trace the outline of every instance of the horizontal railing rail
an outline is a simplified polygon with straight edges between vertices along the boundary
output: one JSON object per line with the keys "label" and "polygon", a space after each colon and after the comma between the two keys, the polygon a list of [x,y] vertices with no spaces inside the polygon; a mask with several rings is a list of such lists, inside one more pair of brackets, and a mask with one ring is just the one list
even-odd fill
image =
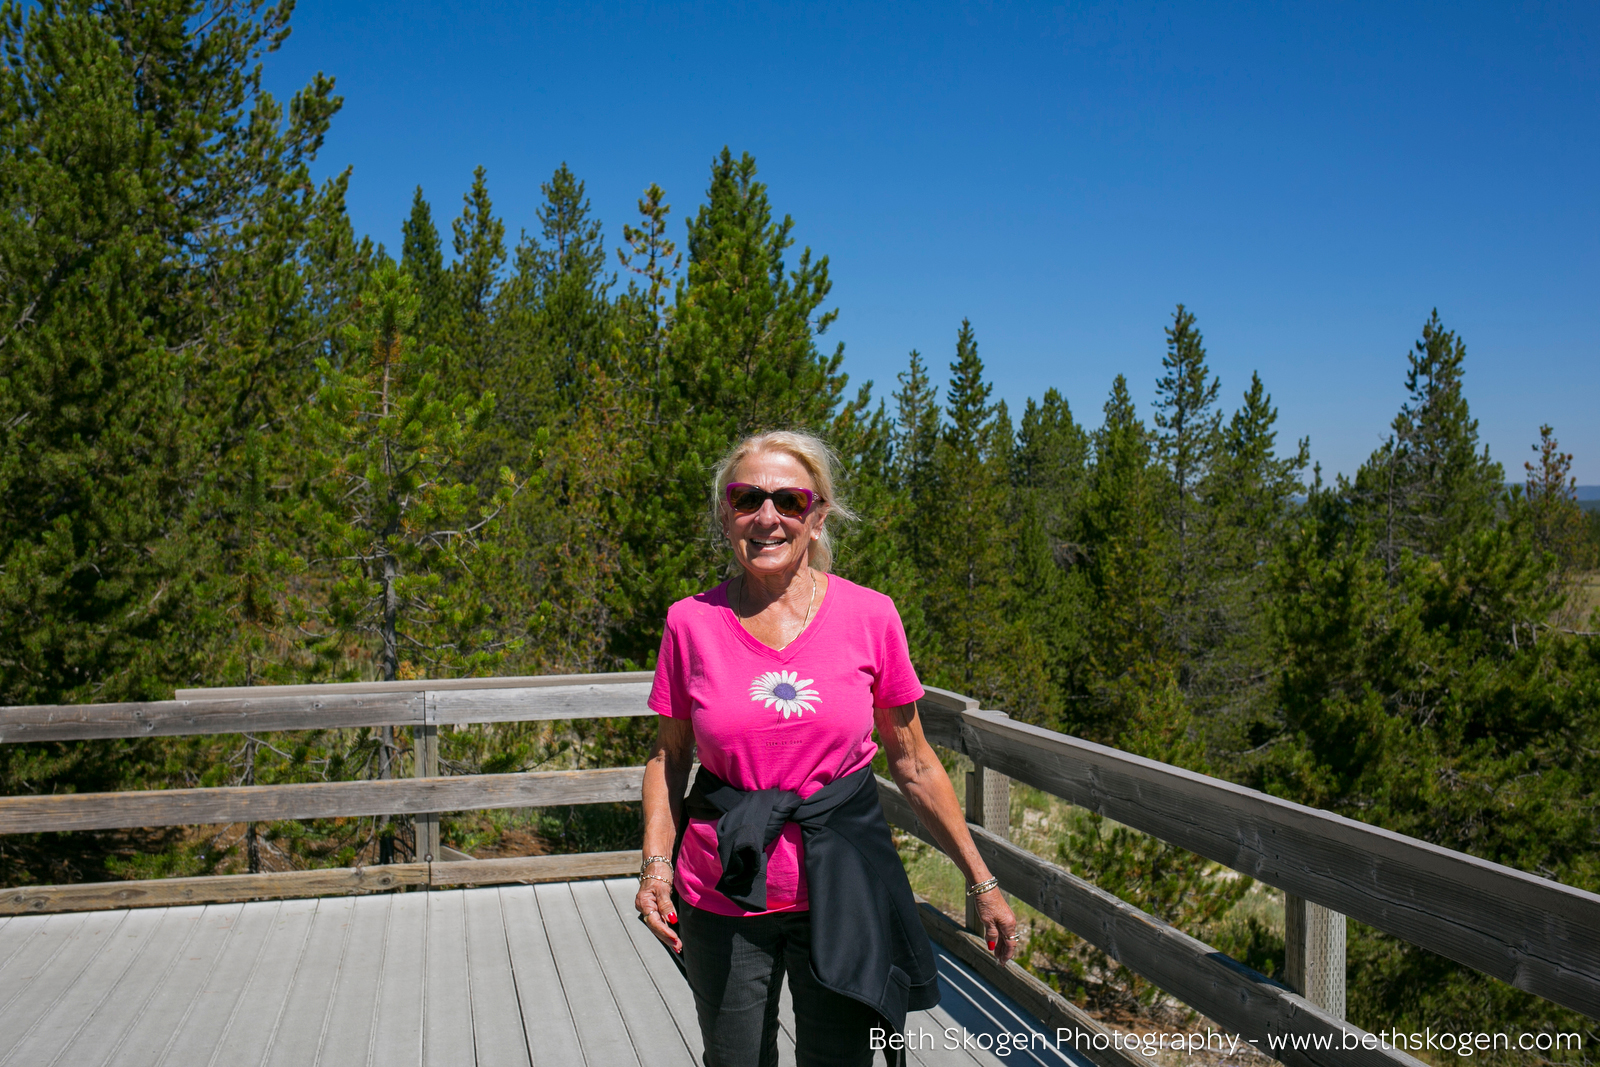
{"label": "horizontal railing rail", "polygon": [[73,794],[0,797],[0,834],[76,831],[411,814],[589,804],[640,800],[643,767],[437,777]]}
{"label": "horizontal railing rail", "polygon": [[638,871],[638,850],[625,851],[546,855],[461,861],[407,862],[360,868],[326,868],[253,874],[184,877],[0,889],[0,916],[127,908],[160,907],[379,892],[409,887],[535,883],[624,876]]}
{"label": "horizontal railing rail", "polygon": [[[1590,1016],[1600,1017],[1600,896],[1192,772],[1012,720],[956,693],[931,689],[920,706],[929,740],[969,756],[980,768],[1020,781]],[[650,675],[625,674],[179,691],[173,702],[0,708],[0,743],[397,725],[425,729],[450,724],[643,716]],[[375,815],[388,815],[638,800],[643,768],[0,798],[0,834]],[[1278,1035],[1361,1034],[1327,1010],[975,824],[977,845],[1008,890],[1207,1016],[1264,1042]],[[28,894],[26,908],[154,891],[116,887],[39,887],[0,894]],[[1288,1063],[1416,1063],[1396,1050],[1340,1049],[1327,1053],[1273,1051]],[[307,886],[336,883],[353,892],[382,882],[374,867],[340,874],[293,872]],[[880,791],[890,820],[930,840],[891,785]],[[499,878],[479,861],[467,861],[467,871],[450,872],[450,863],[413,864],[452,877]],[[25,907],[21,898],[0,897],[0,913]],[[394,884],[436,884],[413,871]],[[239,882],[235,893],[261,892],[255,883]]]}
{"label": "horizontal railing rail", "polygon": [[1012,778],[1358,920],[1591,1017],[1600,1017],[1600,895],[1230,783],[1020,722],[998,712],[930,707],[924,714],[930,739]]}
{"label": "horizontal railing rail", "polygon": [[[1362,1048],[1363,1030],[1328,1013],[1290,989],[1254,971],[1191,936],[977,825],[970,828],[979,851],[1005,890],[1088,941],[1179,1000],[1283,1062],[1310,1065],[1352,1064],[1419,1067],[1419,1061],[1393,1048]],[[892,782],[878,779],[879,797],[888,820],[938,848],[937,839],[919,822],[911,806]],[[1273,1049],[1275,1039],[1287,1045],[1290,1034],[1304,1039],[1305,1049]]]}
{"label": "horizontal railing rail", "polygon": [[645,716],[650,674],[645,671],[604,675],[377,683],[198,690],[183,690],[171,701],[76,705],[13,706],[0,708],[0,743],[329,729]]}

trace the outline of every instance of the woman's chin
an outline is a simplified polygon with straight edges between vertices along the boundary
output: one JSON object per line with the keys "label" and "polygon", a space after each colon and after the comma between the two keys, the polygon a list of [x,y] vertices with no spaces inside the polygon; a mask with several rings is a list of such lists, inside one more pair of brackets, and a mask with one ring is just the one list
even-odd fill
{"label": "woman's chin", "polygon": [[748,553],[743,561],[744,569],[758,577],[782,574],[796,569],[805,560],[786,547],[784,551],[770,550]]}

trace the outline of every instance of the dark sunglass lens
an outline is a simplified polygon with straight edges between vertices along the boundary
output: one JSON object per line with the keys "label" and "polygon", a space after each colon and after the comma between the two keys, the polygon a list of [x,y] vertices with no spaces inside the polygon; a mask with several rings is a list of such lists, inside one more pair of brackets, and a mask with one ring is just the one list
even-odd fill
{"label": "dark sunglass lens", "polygon": [[748,513],[758,511],[766,495],[763,491],[752,487],[744,487],[731,490],[729,494],[730,504],[737,513]]}
{"label": "dark sunglass lens", "polygon": [[808,506],[808,501],[803,494],[790,490],[780,490],[772,494],[772,499],[776,510],[782,515],[793,518],[803,516]]}

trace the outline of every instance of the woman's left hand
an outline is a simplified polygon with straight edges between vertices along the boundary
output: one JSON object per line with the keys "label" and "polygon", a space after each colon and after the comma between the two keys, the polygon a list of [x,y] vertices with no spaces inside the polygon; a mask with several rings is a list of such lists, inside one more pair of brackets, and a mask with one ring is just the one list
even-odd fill
{"label": "woman's left hand", "polygon": [[998,887],[978,895],[975,899],[978,918],[987,943],[999,962],[1003,963],[1013,958],[1017,952],[1020,939],[1017,933],[1017,921],[1002,892]]}

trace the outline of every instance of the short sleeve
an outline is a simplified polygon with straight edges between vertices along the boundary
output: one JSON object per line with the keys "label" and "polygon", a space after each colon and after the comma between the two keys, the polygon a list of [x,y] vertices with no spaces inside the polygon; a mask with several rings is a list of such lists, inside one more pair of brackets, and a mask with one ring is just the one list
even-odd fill
{"label": "short sleeve", "polygon": [[876,708],[898,707],[921,699],[925,694],[910,659],[908,641],[898,611],[890,601],[882,621],[882,634],[877,644],[879,661],[876,665],[876,675],[873,687],[873,703]]}
{"label": "short sleeve", "polygon": [[685,652],[680,635],[676,634],[670,618],[664,630],[650,695],[647,703],[649,708],[663,716],[686,720],[691,718],[691,703],[688,691]]}

